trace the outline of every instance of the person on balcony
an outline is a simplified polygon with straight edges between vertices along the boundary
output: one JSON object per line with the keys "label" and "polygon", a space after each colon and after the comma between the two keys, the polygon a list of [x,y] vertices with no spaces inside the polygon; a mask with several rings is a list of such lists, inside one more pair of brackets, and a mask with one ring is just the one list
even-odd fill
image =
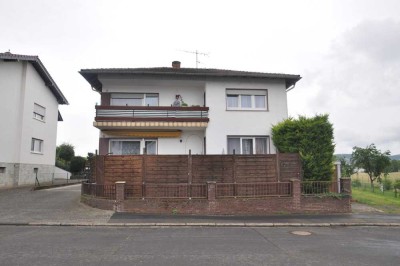
{"label": "person on balcony", "polygon": [[176,95],[176,98],[174,102],[173,103],[173,107],[181,107],[181,101],[182,97],[180,95]]}

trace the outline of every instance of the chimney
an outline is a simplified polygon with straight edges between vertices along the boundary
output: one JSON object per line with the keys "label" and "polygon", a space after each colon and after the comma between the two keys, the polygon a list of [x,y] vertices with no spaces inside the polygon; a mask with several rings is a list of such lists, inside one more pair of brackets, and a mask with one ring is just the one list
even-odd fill
{"label": "chimney", "polygon": [[172,68],[176,69],[180,69],[181,62],[179,61],[173,61],[172,64]]}

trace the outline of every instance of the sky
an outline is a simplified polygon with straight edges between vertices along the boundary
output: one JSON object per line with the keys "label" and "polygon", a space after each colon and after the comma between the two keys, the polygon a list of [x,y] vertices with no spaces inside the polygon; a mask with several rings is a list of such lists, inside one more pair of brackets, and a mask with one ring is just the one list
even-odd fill
{"label": "sky", "polygon": [[382,151],[390,150],[394,154],[400,154],[400,0],[297,0],[227,1],[217,0],[187,1],[79,0],[0,0],[0,52],[10,51],[16,54],[38,55],[70,103],[59,108],[65,121],[59,123],[57,143],[69,143],[75,146],[76,154],[84,156],[98,148],[98,130],[92,126],[95,114],[94,106],[100,102],[100,97],[77,71],[86,68],[169,67],[174,60],[182,61],[182,67],[196,67],[194,54],[183,52],[197,50],[208,55],[200,57],[199,67],[278,73],[298,74],[303,77],[288,94],[289,116],[294,117],[301,115],[329,114],[334,130],[336,153],[351,153],[354,146],[365,147],[373,142]]}

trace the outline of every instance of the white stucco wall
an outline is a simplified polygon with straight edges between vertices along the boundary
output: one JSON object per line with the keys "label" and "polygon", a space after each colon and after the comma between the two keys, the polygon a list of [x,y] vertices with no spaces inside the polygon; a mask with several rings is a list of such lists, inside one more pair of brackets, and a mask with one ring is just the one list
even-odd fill
{"label": "white stucco wall", "polygon": [[171,106],[175,99],[175,95],[181,95],[184,102],[190,106],[195,105],[203,106],[204,102],[204,82],[196,81],[191,81],[157,80],[134,79],[127,79],[104,77],[99,78],[103,85],[103,92],[115,93],[119,92],[122,93],[159,93],[159,106]]}
{"label": "white stucco wall", "polygon": [[[210,120],[204,134],[203,130],[182,133],[182,143],[177,139],[159,139],[158,146],[158,150],[159,154],[184,154],[188,153],[188,147],[185,148],[185,138],[191,135],[188,142],[192,147],[192,154],[200,154],[204,152],[203,142],[204,135],[206,136],[206,154],[227,154],[227,136],[231,135],[248,136],[267,136],[271,137],[271,129],[272,125],[277,123],[288,117],[287,98],[285,84],[284,80],[256,81],[252,82],[247,81],[243,82],[233,81],[226,82],[222,81],[158,80],[134,79],[124,78],[112,76],[104,76],[99,78],[103,85],[103,92],[115,93],[119,92],[126,93],[159,93],[159,106],[170,106],[174,100],[176,94],[180,94],[188,105],[198,105],[203,106],[204,102],[204,92],[206,93],[205,100],[205,104],[209,109],[209,116]],[[267,90],[268,111],[226,111],[226,88],[231,89],[260,89]],[[269,152],[275,153],[275,148],[273,145],[271,138],[269,138]]]}
{"label": "white stucco wall", "polygon": [[[30,63],[24,62],[8,62],[0,61],[0,120],[2,124],[0,135],[0,163],[6,164],[6,175],[3,176],[4,180],[0,180],[0,186],[32,185],[32,174],[34,168],[39,168],[39,173],[52,172],[54,168],[55,158],[57,128],[58,116],[58,104],[56,98]],[[43,122],[33,118],[34,102],[46,108],[45,121]],[[32,138],[43,139],[43,150],[42,154],[33,154],[31,151],[31,142]]]}
{"label": "white stucco wall", "polygon": [[0,120],[2,125],[0,132],[0,162],[9,163],[19,162],[19,148],[18,141],[21,130],[21,123],[19,118],[22,107],[20,104],[21,92],[21,81],[23,70],[23,64],[18,62],[6,62],[0,61]]}
{"label": "white stucco wall", "polygon": [[[263,82],[207,82],[206,87],[206,105],[210,108],[209,113],[210,121],[206,130],[206,144],[207,154],[227,154],[227,135],[241,135],[250,136],[263,135],[271,136],[271,129],[272,125],[277,123],[288,117],[286,92],[285,85],[283,80],[273,80],[275,81]],[[226,111],[226,88],[247,89],[266,89],[268,92],[268,111]],[[270,141],[271,149],[271,153],[276,153],[272,141]]]}
{"label": "white stucco wall", "polygon": [[158,138],[158,154],[188,154],[190,149],[192,154],[204,154],[204,131],[182,131],[182,134],[180,138]]}
{"label": "white stucco wall", "polygon": [[[26,94],[24,104],[24,110],[21,145],[21,155],[20,159],[21,163],[43,164],[50,165],[54,165],[55,161],[58,114],[58,104],[56,99],[49,88],[45,86],[44,82],[34,68],[28,63],[26,85]],[[46,113],[45,122],[43,122],[33,118],[33,114],[34,102],[46,108]],[[31,152],[31,138],[43,139],[43,154],[35,154]]]}

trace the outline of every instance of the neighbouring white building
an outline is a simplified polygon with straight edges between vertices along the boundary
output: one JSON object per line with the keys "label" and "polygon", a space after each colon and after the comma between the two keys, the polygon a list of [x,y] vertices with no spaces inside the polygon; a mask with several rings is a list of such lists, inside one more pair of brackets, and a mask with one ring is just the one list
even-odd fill
{"label": "neighbouring white building", "polygon": [[99,155],[143,154],[144,150],[148,154],[188,154],[190,149],[192,154],[232,154],[235,150],[235,154],[264,154],[275,153],[271,138],[271,126],[288,117],[287,100],[287,92],[302,78],[298,75],[278,74],[212,69],[181,68],[179,61],[173,61],[172,67],[148,68],[83,69],[79,72],[101,96],[101,104],[96,106],[95,128],[100,129]]}
{"label": "neighbouring white building", "polygon": [[58,109],[58,104],[68,104],[66,99],[40,60],[37,56],[20,55],[7,53],[0,53],[0,113],[1,119],[0,142],[0,187],[13,187],[21,185],[34,185],[36,173],[53,173],[55,165],[57,126],[58,121],[63,121]]}

